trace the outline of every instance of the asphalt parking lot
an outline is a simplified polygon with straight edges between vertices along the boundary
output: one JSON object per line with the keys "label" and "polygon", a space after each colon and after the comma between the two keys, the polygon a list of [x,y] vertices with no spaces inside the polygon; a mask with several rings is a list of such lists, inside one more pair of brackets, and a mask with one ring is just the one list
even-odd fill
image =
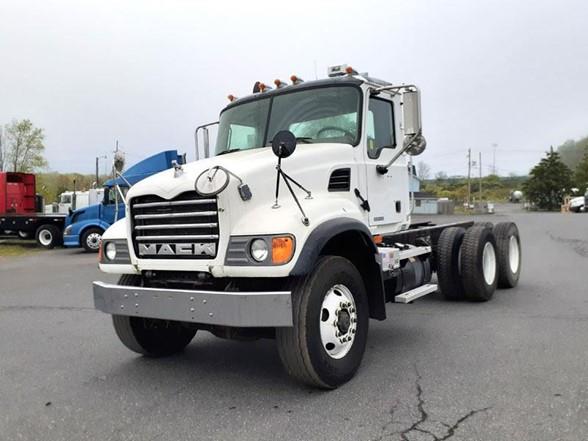
{"label": "asphalt parking lot", "polygon": [[410,305],[388,305],[388,321],[370,323],[369,346],[357,377],[336,391],[326,392],[309,389],[291,381],[282,370],[273,341],[238,342],[222,340],[200,332],[184,353],[167,359],[144,359],[125,349],[114,334],[109,317],[92,309],[91,280],[116,280],[97,271],[96,256],[63,249],[40,252],[20,257],[0,258],[0,438],[7,440],[324,440],[588,440],[588,215],[550,213],[530,214],[511,210],[480,218],[497,222],[512,218],[520,227],[523,243],[523,272],[517,289],[497,291],[493,300],[484,304],[443,301],[437,293]]}

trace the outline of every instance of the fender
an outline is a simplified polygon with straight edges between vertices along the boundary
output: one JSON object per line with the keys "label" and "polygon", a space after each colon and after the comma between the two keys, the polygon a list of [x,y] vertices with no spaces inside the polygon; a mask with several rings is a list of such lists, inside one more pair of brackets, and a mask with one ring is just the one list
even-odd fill
{"label": "fender", "polygon": [[363,268],[358,268],[364,280],[370,307],[370,317],[380,320],[386,319],[385,300],[385,291],[384,284],[377,247],[373,241],[370,230],[358,220],[350,218],[336,218],[322,223],[313,230],[308,237],[294,267],[290,272],[290,276],[303,276],[311,272],[322,251],[331,239],[340,234],[356,232],[362,238],[365,245],[364,252],[369,258],[363,259],[361,255],[361,248],[354,256],[360,258],[354,263],[363,262]]}

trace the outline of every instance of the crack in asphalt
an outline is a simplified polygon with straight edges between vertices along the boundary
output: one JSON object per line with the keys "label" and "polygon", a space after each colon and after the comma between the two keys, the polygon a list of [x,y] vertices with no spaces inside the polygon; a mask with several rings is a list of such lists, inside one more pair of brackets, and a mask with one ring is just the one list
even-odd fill
{"label": "crack in asphalt", "polygon": [[[408,436],[411,432],[417,432],[431,436],[434,441],[445,441],[453,437],[462,423],[479,413],[489,411],[491,407],[476,409],[471,410],[459,418],[452,424],[441,421],[430,420],[429,414],[425,409],[425,402],[421,382],[422,378],[416,364],[414,367],[416,377],[415,382],[417,409],[419,413],[418,419],[402,430],[385,433],[371,441],[381,441],[386,438],[398,435],[401,441],[409,441]],[[446,432],[443,436],[439,436],[432,432],[421,427],[419,427],[427,421],[432,421],[440,424],[445,427]],[[390,419],[382,428],[382,432],[386,432],[391,425],[396,424],[408,424],[395,420],[395,415],[398,409],[399,404],[398,400],[390,407]]]}
{"label": "crack in asphalt", "polygon": [[550,232],[548,232],[548,236],[554,241],[563,244],[570,245],[575,252],[582,257],[588,257],[588,241],[584,240],[576,239],[570,239],[564,238],[557,236]]}

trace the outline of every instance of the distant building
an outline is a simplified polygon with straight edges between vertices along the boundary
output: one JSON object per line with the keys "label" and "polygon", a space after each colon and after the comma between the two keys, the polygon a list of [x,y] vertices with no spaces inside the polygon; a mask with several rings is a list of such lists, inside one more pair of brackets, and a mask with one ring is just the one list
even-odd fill
{"label": "distant building", "polygon": [[418,191],[413,193],[414,202],[413,211],[414,214],[438,214],[439,209],[438,206],[438,198],[431,193]]}
{"label": "distant building", "polygon": [[431,193],[423,192],[420,191],[420,180],[416,175],[416,170],[414,165],[409,165],[409,172],[410,176],[409,181],[409,191],[411,192],[413,200],[413,208],[412,213],[417,214],[438,214],[438,200],[436,196]]}

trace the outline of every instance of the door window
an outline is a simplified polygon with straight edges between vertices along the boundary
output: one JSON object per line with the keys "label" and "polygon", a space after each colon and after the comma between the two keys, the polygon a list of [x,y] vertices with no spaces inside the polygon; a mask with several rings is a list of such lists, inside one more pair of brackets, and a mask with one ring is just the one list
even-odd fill
{"label": "door window", "polygon": [[367,140],[368,156],[373,159],[378,158],[383,148],[395,148],[395,138],[394,115],[393,103],[384,99],[371,98],[369,102],[369,106],[367,118]]}

